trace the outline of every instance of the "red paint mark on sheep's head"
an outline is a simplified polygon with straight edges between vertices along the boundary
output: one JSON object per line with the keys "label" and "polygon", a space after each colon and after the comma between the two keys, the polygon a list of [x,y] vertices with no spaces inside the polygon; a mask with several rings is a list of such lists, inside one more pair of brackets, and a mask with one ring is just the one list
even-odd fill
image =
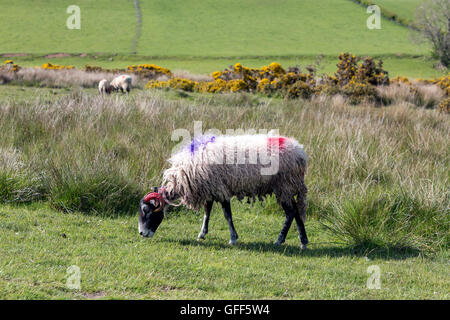
{"label": "red paint mark on sheep's head", "polygon": [[279,151],[284,150],[286,147],[286,142],[288,139],[284,137],[269,137],[268,140],[268,146],[271,150],[272,149],[278,148]]}

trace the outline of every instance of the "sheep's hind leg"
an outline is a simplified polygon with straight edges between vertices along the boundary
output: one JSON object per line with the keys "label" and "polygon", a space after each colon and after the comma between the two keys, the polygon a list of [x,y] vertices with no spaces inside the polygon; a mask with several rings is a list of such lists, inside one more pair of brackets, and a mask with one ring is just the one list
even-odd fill
{"label": "sheep's hind leg", "polygon": [[202,228],[197,238],[198,242],[201,239],[205,239],[205,236],[208,232],[208,228],[211,210],[212,210],[213,202],[214,201],[208,201],[205,203],[204,210],[205,211],[204,218]]}
{"label": "sheep's hind leg", "polygon": [[301,244],[301,249],[305,250],[307,247],[308,242],[309,242],[307,237],[306,232],[303,221],[298,213],[297,213],[295,217],[296,222],[297,224],[297,228],[299,233]]}
{"label": "sheep's hind leg", "polygon": [[230,234],[230,239],[229,243],[232,245],[236,244],[238,237],[238,235],[235,229],[232,219],[232,215],[230,203],[229,201],[221,202],[223,211],[226,220],[227,220],[229,226]]}
{"label": "sheep's hind leg", "polygon": [[285,212],[286,218],[284,224],[277,240],[275,244],[280,245],[284,243],[288,232],[294,218],[295,214],[294,215],[295,210],[293,206],[288,204],[282,203],[282,206]]}
{"label": "sheep's hind leg", "polygon": [[299,197],[298,200],[297,209],[295,213],[295,218],[300,239],[301,243],[301,247],[303,250],[307,249],[308,240],[305,228],[303,219],[301,218],[306,216],[306,201],[305,197]]}

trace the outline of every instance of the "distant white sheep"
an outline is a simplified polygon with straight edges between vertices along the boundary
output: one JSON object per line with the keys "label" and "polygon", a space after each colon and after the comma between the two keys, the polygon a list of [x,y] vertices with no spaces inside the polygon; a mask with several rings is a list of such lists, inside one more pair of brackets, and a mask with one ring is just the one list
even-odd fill
{"label": "distant white sheep", "polygon": [[132,80],[131,76],[127,75],[120,75],[112,80],[110,84],[112,90],[116,91],[120,91],[119,90],[123,93],[126,91],[128,95],[131,89]]}
{"label": "distant white sheep", "polygon": [[306,249],[308,241],[304,225],[307,189],[304,180],[307,164],[307,156],[302,147],[295,139],[280,136],[262,135],[245,135],[241,136],[203,136],[194,140],[186,147],[168,159],[172,166],[163,173],[163,187],[148,195],[140,201],[139,234],[148,237],[153,235],[164,217],[165,204],[173,204],[173,201],[180,200],[182,204],[191,209],[198,209],[204,205],[205,213],[202,229],[197,239],[204,239],[207,233],[210,214],[214,201],[221,203],[225,217],[229,225],[230,235],[230,244],[236,244],[238,236],[233,224],[230,203],[230,199],[235,195],[239,200],[245,197],[262,200],[264,196],[274,193],[286,213],[286,220],[276,243],[279,245],[285,242],[286,236],[293,220],[295,219],[300,237],[302,249]]}
{"label": "distant white sheep", "polygon": [[111,91],[111,87],[108,80],[104,79],[99,82],[98,89],[100,94],[109,94]]}

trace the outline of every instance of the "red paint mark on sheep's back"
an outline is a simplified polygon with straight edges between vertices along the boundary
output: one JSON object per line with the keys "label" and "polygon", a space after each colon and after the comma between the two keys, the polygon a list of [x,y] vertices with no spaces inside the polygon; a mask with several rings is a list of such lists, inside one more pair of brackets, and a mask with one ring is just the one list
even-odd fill
{"label": "red paint mark on sheep's back", "polygon": [[279,137],[273,138],[269,137],[268,140],[268,145],[270,149],[277,148],[279,149],[277,150],[284,150],[286,147],[286,143],[288,140],[288,138],[283,137]]}

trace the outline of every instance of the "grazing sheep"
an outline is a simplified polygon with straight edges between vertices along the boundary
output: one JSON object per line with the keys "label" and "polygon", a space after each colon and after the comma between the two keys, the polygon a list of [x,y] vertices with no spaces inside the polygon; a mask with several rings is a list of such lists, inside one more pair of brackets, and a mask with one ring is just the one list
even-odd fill
{"label": "grazing sheep", "polygon": [[110,94],[111,91],[111,87],[109,83],[106,79],[104,79],[100,81],[98,87],[100,95],[101,94]]}
{"label": "grazing sheep", "polygon": [[132,80],[131,76],[127,75],[120,75],[112,80],[110,84],[112,89],[112,90],[116,91],[120,90],[123,94],[126,91],[128,95],[131,89]]}
{"label": "grazing sheep", "polygon": [[224,215],[228,223],[230,232],[230,244],[236,244],[238,236],[233,224],[230,204],[230,200],[234,195],[240,200],[244,198],[261,200],[266,196],[274,193],[285,212],[286,218],[276,244],[280,245],[285,242],[286,236],[293,220],[295,219],[300,237],[302,249],[306,249],[308,241],[304,225],[307,189],[305,185],[304,178],[307,165],[307,156],[302,147],[295,139],[280,136],[260,135],[244,135],[242,136],[203,136],[193,141],[170,158],[171,167],[166,170],[163,175],[163,188],[155,188],[155,192],[149,193],[140,201],[139,232],[142,236],[149,237],[153,236],[164,216],[167,206],[177,200],[188,208],[197,210],[203,205],[205,212],[202,228],[198,236],[198,240],[203,239],[208,232],[208,226],[212,207],[214,201],[221,203]]}

